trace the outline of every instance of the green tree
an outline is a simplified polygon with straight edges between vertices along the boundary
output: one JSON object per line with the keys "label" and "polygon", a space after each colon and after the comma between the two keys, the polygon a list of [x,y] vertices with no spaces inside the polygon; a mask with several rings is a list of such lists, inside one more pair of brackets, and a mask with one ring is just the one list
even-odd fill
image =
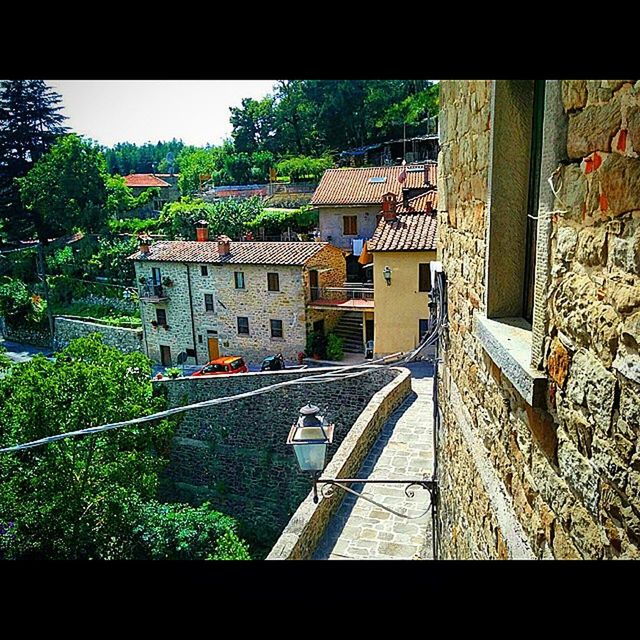
{"label": "green tree", "polygon": [[331,158],[327,156],[316,158],[305,156],[298,156],[280,161],[276,166],[279,174],[284,176],[288,176],[294,181],[300,181],[304,180],[319,181],[325,170],[331,168],[334,164]]}
{"label": "green tree", "polygon": [[26,176],[17,180],[23,205],[33,218],[38,238],[42,244],[47,244],[47,238],[58,236],[78,228],[88,231],[98,231],[103,229],[106,221],[108,191],[105,181],[107,177],[104,158],[97,146],[83,140],[78,136],[73,134],[61,138],[33,167]]}
{"label": "green tree", "polygon": [[[169,505],[166,509],[156,502],[158,472],[165,466],[173,428],[166,419],[83,437],[68,438],[37,448],[0,455],[0,557],[64,559],[73,558],[114,558],[187,557],[179,542],[184,538],[198,543],[198,554],[222,554],[225,548],[244,557],[245,548],[233,535],[234,526],[221,515],[183,505]],[[153,393],[150,360],[140,353],[125,354],[103,344],[99,335],[76,340],[57,354],[54,363],[40,356],[27,363],[12,367],[8,376],[0,380],[0,446],[7,446],[55,434],[129,419],[161,410],[167,405],[164,397]],[[205,535],[201,536],[200,522],[205,522]]]}
{"label": "green tree", "polygon": [[235,149],[240,152],[272,151],[274,138],[276,133],[276,119],[274,111],[274,100],[273,96],[268,96],[259,101],[252,98],[246,98],[242,100],[241,107],[230,107],[231,114],[230,121],[233,128],[233,138]]}
{"label": "green tree", "polygon": [[34,222],[29,214],[23,208],[15,178],[23,177],[38,159],[49,150],[56,140],[68,130],[63,124],[66,118],[61,112],[61,96],[56,93],[41,80],[13,80],[0,82],[0,205],[1,217],[8,221],[7,230],[12,238],[30,237],[34,230]]}

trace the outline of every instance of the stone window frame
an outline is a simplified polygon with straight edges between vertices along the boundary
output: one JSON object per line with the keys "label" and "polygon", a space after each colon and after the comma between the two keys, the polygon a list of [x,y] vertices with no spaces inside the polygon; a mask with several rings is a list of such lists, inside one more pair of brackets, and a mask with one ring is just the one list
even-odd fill
{"label": "stone window frame", "polygon": [[[245,272],[243,271],[234,271],[234,286],[236,290],[246,290],[246,285]],[[239,274],[241,276],[242,284],[242,286],[238,286],[239,278],[238,279]]]}
{"label": "stone window frame", "polygon": [[[358,215],[343,215],[343,236],[358,236]],[[353,229],[353,231],[347,230],[349,229]]]}
{"label": "stone window frame", "polygon": [[[280,287],[280,283],[279,272],[267,272],[267,291],[277,293],[281,291]],[[276,288],[271,288],[272,282],[272,276],[275,276],[275,280]]]}
{"label": "stone window frame", "polygon": [[[272,340],[284,340],[284,322],[280,319],[270,319],[270,336]],[[280,323],[280,335],[274,335],[274,322]]]}
{"label": "stone window frame", "polygon": [[486,235],[487,257],[485,264],[485,313],[474,312],[473,331],[487,353],[528,404],[535,407],[545,406],[547,376],[542,370],[544,344],[547,322],[547,295],[550,283],[551,215],[554,210],[555,197],[548,179],[562,162],[566,161],[567,121],[562,102],[561,80],[546,80],[545,85],[542,147],[538,196],[533,322],[529,324],[523,317],[524,256],[527,222],[525,215],[528,197],[530,140],[533,106],[533,81],[493,81],[491,104],[491,123],[488,190],[489,194],[488,221]]}
{"label": "stone window frame", "polygon": [[[236,320],[237,330],[238,335],[247,335],[247,336],[251,335],[250,332],[250,328],[249,317],[245,316],[236,316]],[[241,331],[241,326],[240,321],[242,320],[246,320],[246,331]]]}
{"label": "stone window frame", "polygon": [[[216,312],[215,294],[211,292],[203,292],[204,305],[204,309],[205,313],[211,314],[215,314]],[[207,297],[211,297],[211,303],[212,309],[207,309]]]}

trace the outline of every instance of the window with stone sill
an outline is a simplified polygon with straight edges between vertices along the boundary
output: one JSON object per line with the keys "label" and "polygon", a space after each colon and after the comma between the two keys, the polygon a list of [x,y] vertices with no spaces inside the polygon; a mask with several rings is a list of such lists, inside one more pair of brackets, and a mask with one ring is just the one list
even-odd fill
{"label": "window with stone sill", "polygon": [[215,307],[214,298],[213,294],[204,294],[204,298],[205,312],[210,313],[214,313],[215,311]]}
{"label": "window with stone sill", "polygon": [[547,377],[537,368],[541,365],[544,333],[544,294],[549,278],[548,266],[550,223],[543,213],[554,210],[554,195],[546,179],[566,157],[566,118],[562,104],[560,81],[502,81],[494,81],[491,121],[492,125],[489,171],[488,239],[486,273],[486,314],[475,312],[474,317],[474,332],[486,351],[528,403],[534,405],[541,401]]}

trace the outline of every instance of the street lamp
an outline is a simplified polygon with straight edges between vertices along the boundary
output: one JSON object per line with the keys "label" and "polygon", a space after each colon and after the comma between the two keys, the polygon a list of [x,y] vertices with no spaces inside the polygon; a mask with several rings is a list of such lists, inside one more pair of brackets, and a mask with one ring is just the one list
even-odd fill
{"label": "street lamp", "polygon": [[[317,504],[319,500],[317,489],[318,485],[323,485],[321,492],[324,498],[330,498],[333,494],[336,486],[383,509],[406,519],[417,519],[426,514],[432,507],[436,508],[437,492],[437,484],[435,480],[426,478],[414,479],[320,478],[326,466],[326,458],[327,446],[333,442],[334,424],[328,424],[324,416],[319,415],[319,408],[308,403],[300,409],[300,414],[296,422],[292,425],[286,443],[293,446],[300,470],[313,473],[313,501]],[[400,484],[405,485],[405,495],[411,499],[414,495],[412,488],[417,486],[428,490],[430,495],[430,504],[428,509],[418,516],[410,517],[355,491],[346,485],[351,483],[394,484]]]}
{"label": "street lamp", "polygon": [[389,266],[385,266],[382,272],[382,274],[385,280],[387,285],[390,286],[391,284],[391,279],[392,271],[390,267]]}

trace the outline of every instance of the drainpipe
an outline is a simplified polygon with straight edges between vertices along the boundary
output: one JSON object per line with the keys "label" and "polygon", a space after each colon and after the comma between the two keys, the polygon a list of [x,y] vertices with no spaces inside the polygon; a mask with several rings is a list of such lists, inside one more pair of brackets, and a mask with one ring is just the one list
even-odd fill
{"label": "drainpipe", "polygon": [[198,365],[197,348],[193,315],[192,293],[190,275],[190,269],[188,263],[184,263],[187,269],[188,292],[189,298],[190,320],[191,321],[192,335],[194,354],[195,364]]}

